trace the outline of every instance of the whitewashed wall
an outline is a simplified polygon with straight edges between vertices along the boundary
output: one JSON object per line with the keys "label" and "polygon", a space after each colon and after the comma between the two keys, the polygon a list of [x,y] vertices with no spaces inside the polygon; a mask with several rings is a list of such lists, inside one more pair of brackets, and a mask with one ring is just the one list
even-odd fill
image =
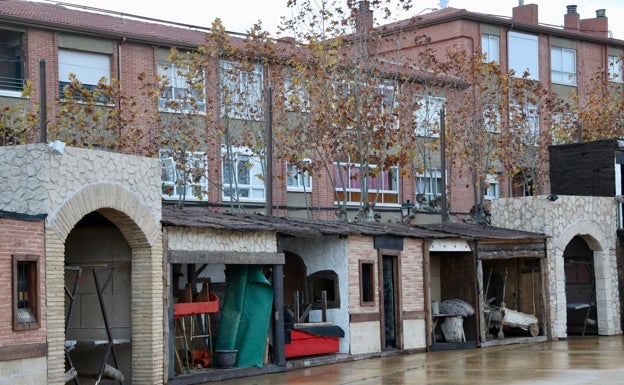
{"label": "whitewashed wall", "polygon": [[[347,248],[347,243],[345,239],[340,239],[336,236],[327,236],[319,238],[288,238],[282,240],[282,247],[285,252],[288,251],[299,255],[303,260],[307,268],[307,274],[309,275],[322,270],[331,270],[335,271],[339,278],[340,309],[327,309],[327,321],[332,322],[343,329],[345,333],[345,337],[340,340],[339,353],[349,353],[350,346],[349,331],[349,310]],[[310,313],[310,320],[314,322],[321,322],[321,311],[315,310]]]}

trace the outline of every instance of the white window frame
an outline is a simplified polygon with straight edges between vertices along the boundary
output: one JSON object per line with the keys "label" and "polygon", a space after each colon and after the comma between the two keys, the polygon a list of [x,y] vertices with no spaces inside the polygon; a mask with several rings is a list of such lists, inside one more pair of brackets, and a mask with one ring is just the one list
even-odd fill
{"label": "white window frame", "polygon": [[[231,150],[231,160],[236,173],[234,174],[235,180],[229,181],[230,175],[227,169],[226,165],[228,153],[226,148],[222,148],[222,200],[227,201],[256,202],[264,202],[266,198],[266,188],[264,178],[264,170],[261,159],[249,149],[244,147],[233,147]],[[232,193],[227,192],[232,188]]]}
{"label": "white window frame", "polygon": [[[399,199],[399,170],[397,166],[393,166],[388,170],[382,171],[374,180],[369,177],[365,183],[369,183],[368,192],[369,196],[377,197],[379,201],[374,203],[377,206],[384,206],[395,207],[400,206]],[[362,181],[359,176],[361,165],[357,163],[345,162],[334,162],[335,190],[340,194],[344,193],[347,198],[346,200],[348,205],[359,205],[362,199],[353,199],[354,196],[361,196],[362,192]],[[349,174],[344,176],[347,186],[342,187],[342,182],[338,176],[338,167],[343,167],[342,173],[346,172]],[[380,183],[379,187],[375,188],[369,186],[374,182]],[[378,165],[370,164],[369,169],[378,168]],[[336,205],[341,202],[335,202]]]}
{"label": "white window frame", "polygon": [[[204,152],[186,152],[186,162],[187,180],[183,185],[181,181],[184,176],[183,170],[179,168],[171,150],[163,149],[159,149],[159,155],[161,167],[162,198],[166,200],[179,200],[183,193],[185,201],[204,201],[208,199],[208,168],[207,157]],[[193,180],[193,175],[197,175],[199,180]]]}
{"label": "white window frame", "polygon": [[608,55],[608,78],[610,82],[619,83],[624,83],[624,64],[619,56],[615,55]]}
{"label": "white window frame", "polygon": [[[483,109],[483,125],[486,131],[490,133],[501,133],[502,117],[499,109],[497,105],[493,104],[486,104]],[[493,117],[490,116],[490,112],[495,115]],[[491,121],[494,120],[494,122]]]}
{"label": "white window frame", "polygon": [[[521,128],[522,130],[521,134],[525,140],[526,144],[532,144],[535,146],[539,146],[539,138],[541,134],[540,130],[539,107],[538,105],[531,103],[526,103],[523,108],[522,112],[526,118],[526,124]],[[519,109],[519,104],[512,104],[510,110],[510,114],[515,114]],[[528,129],[528,133],[527,133],[525,129]],[[517,126],[515,130],[519,129]]]}
{"label": "white window frame", "polygon": [[393,114],[394,108],[398,105],[395,96],[395,88],[392,84],[383,83],[375,86],[377,93],[381,95],[381,113]]}
{"label": "white window frame", "polygon": [[508,60],[509,70],[515,70],[515,77],[522,77],[525,70],[529,72],[529,79],[535,80],[539,80],[539,62],[538,39],[537,35],[526,34],[513,31],[508,31]]}
{"label": "white window frame", "polygon": [[242,64],[226,60],[220,60],[221,113],[224,118],[259,121],[263,119],[263,66],[259,63],[254,63],[250,64],[252,70],[246,70],[242,68]]}
{"label": "white window frame", "polygon": [[[293,164],[286,162],[286,179],[287,191],[300,192],[311,192],[312,188],[312,179],[308,171],[301,172],[300,168]],[[309,163],[309,160],[305,160],[303,161]]]}
{"label": "white window frame", "polygon": [[[159,60],[158,65],[158,74],[169,82],[159,97],[159,111],[172,112],[191,112],[191,106],[189,100],[190,96],[194,98],[197,104],[197,112],[202,114],[206,112],[205,92],[205,82],[201,90],[193,89],[185,76],[189,69],[182,67],[177,64]],[[169,108],[170,103],[176,101],[181,107],[178,109]]]}
{"label": "white window frame", "polygon": [[500,198],[500,185],[497,176],[492,174],[488,174],[486,178],[486,182],[488,185],[484,192],[484,200],[494,200]]}
{"label": "white window frame", "polygon": [[111,75],[111,56],[108,54],[59,48],[58,51],[59,80],[62,83],[71,81],[69,75],[73,73],[78,81],[82,83],[85,88],[90,89],[94,89],[103,77],[110,83]]}
{"label": "white window frame", "polygon": [[415,96],[420,107],[414,111],[414,120],[415,128],[414,133],[416,136],[436,138],[440,137],[440,112],[444,106],[445,102],[445,98],[419,94]]}
{"label": "white window frame", "polygon": [[551,49],[551,79],[552,83],[568,85],[577,85],[576,55],[576,50],[557,46],[553,46]]}
{"label": "white window frame", "polygon": [[496,35],[486,34],[482,34],[481,38],[482,52],[484,55],[484,61],[489,63],[490,62],[495,62],[500,63],[500,37]]}
{"label": "white window frame", "polygon": [[310,110],[310,106],[309,93],[305,86],[301,84],[295,84],[293,81],[291,76],[286,76],[284,80],[284,87],[285,107],[286,111],[293,112],[297,112],[308,113]]}
{"label": "white window frame", "polygon": [[424,197],[425,203],[429,203],[442,196],[442,193],[444,186],[441,175],[441,171],[438,169],[428,169],[423,173],[417,173],[415,183],[416,193],[420,194]]}

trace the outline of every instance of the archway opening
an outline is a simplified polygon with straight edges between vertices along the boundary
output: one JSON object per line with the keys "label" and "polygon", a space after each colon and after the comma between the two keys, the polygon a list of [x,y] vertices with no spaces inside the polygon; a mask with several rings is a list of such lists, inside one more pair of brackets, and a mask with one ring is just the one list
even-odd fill
{"label": "archway opening", "polygon": [[563,253],[565,272],[565,280],[567,312],[567,333],[572,335],[577,334],[597,334],[596,284],[595,283],[594,254],[585,240],[579,236],[575,236],[568,244]]}
{"label": "archway opening", "polygon": [[132,351],[131,339],[132,333],[131,322],[131,274],[132,250],[120,229],[99,212],[91,212],[83,217],[69,233],[65,243],[65,306],[66,370],[75,369],[75,374],[83,384],[90,378],[116,380],[123,378],[124,383],[132,383],[131,373]]}

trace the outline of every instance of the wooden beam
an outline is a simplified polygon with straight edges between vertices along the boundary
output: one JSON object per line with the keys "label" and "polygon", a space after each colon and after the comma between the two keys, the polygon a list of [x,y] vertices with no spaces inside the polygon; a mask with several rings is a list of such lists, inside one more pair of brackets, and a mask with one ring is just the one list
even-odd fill
{"label": "wooden beam", "polygon": [[41,357],[45,357],[48,352],[48,345],[44,342],[45,343],[22,344],[10,346],[0,346],[0,361],[7,361],[12,360],[32,358]]}
{"label": "wooden beam", "polygon": [[538,250],[530,251],[532,250],[512,251],[503,251],[477,252],[478,259],[483,260],[507,259],[520,258],[546,258],[545,250]]}
{"label": "wooden beam", "polygon": [[379,321],[381,320],[381,316],[379,312],[374,312],[376,313],[354,313],[350,314],[350,322],[352,323],[367,322],[375,321]]}
{"label": "wooden beam", "polygon": [[222,251],[194,250],[195,251],[185,250],[168,250],[167,255],[168,263],[181,264],[242,264],[267,265],[284,264],[285,260],[284,253],[270,252],[244,252]]}

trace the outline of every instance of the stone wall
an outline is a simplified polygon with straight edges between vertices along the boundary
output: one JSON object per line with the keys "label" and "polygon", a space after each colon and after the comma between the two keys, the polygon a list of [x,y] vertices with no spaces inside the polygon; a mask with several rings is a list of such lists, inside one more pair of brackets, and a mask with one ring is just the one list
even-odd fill
{"label": "stone wall", "polygon": [[65,242],[70,232],[82,217],[96,210],[117,226],[132,249],[131,283],[132,287],[132,378],[134,384],[159,384],[164,382],[164,345],[162,329],[164,320],[163,297],[163,259],[161,226],[160,167],[156,159],[67,147],[61,152],[55,152],[45,144],[33,144],[22,146],[0,147],[0,177],[9,183],[0,183],[0,210],[32,215],[46,214],[45,231],[45,286],[48,306],[47,321],[48,356],[47,361],[47,384],[64,384],[65,296],[64,289]]}
{"label": "stone wall", "polygon": [[593,252],[596,284],[596,294],[598,313],[598,333],[604,335],[621,334],[620,325],[619,297],[616,252],[617,209],[615,199],[602,197],[559,196],[553,202],[545,196],[500,199],[492,201],[492,226],[542,233],[550,237],[547,241],[547,276],[549,287],[548,300],[550,309],[551,333],[553,338],[567,338],[567,324],[565,278],[563,254],[566,247],[575,236],[583,238]]}
{"label": "stone wall", "polygon": [[244,232],[226,231],[214,229],[192,228],[171,226],[167,228],[167,248],[170,250],[183,250],[190,251],[201,250],[220,251],[253,252],[277,252],[277,247],[276,236],[274,232]]}

